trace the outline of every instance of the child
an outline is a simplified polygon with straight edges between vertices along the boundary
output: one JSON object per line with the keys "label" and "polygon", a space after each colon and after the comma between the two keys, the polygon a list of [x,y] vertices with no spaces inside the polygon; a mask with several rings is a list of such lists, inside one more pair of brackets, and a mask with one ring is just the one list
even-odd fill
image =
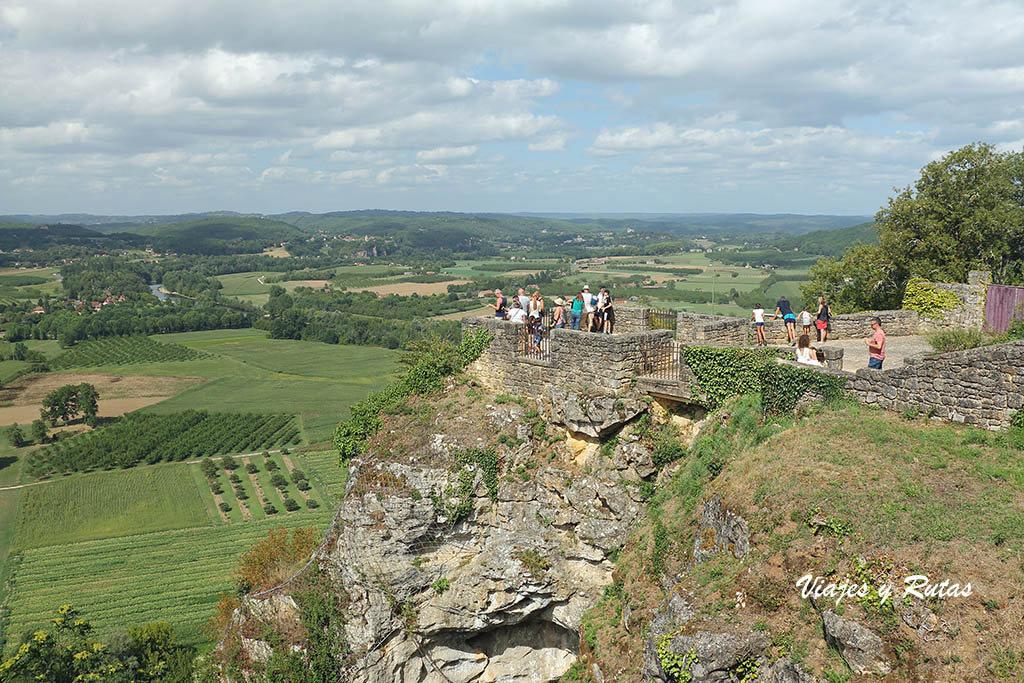
{"label": "child", "polygon": [[753,310],[751,318],[754,322],[755,330],[757,334],[757,346],[767,346],[767,344],[764,329],[764,317],[765,311],[759,302]]}
{"label": "child", "polygon": [[810,336],[811,332],[811,315],[808,310],[806,306],[804,306],[800,314],[803,331],[803,335]]}

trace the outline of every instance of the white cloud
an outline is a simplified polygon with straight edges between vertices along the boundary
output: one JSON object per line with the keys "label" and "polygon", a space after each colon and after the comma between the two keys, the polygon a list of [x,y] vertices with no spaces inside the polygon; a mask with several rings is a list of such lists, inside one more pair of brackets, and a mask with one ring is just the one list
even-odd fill
{"label": "white cloud", "polygon": [[417,153],[417,158],[421,161],[433,161],[453,159],[460,159],[473,156],[478,150],[478,145],[467,145],[458,147],[441,147],[429,150],[423,150]]}

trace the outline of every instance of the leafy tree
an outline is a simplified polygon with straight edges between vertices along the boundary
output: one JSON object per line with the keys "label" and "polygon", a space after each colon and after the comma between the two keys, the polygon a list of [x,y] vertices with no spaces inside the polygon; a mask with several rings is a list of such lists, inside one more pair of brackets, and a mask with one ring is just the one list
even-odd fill
{"label": "leafy tree", "polygon": [[[241,556],[238,573],[241,584],[245,590],[264,589],[274,586],[288,578],[309,556],[316,547],[320,536],[313,527],[297,528],[289,534],[289,530],[279,527],[269,531],[266,537],[257,543]],[[273,508],[273,504],[267,503],[265,507]]]}
{"label": "leafy tree", "polygon": [[46,423],[43,419],[35,419],[31,425],[31,434],[34,441],[38,444],[46,443],[48,439],[48,431]]}
{"label": "leafy tree", "polygon": [[25,446],[27,443],[23,432],[20,426],[16,423],[8,427],[6,430],[7,438],[12,447],[19,448]]}
{"label": "leafy tree", "polygon": [[98,401],[99,395],[94,385],[88,383],[84,383],[77,386],[78,404],[83,415],[84,421],[91,426],[95,426],[98,412]]}
{"label": "leafy tree", "polygon": [[1024,283],[1024,152],[1000,153],[991,145],[975,142],[926,165],[916,183],[901,190],[876,215],[879,243],[877,249],[865,244],[849,249],[840,260],[826,259],[811,269],[811,282],[801,289],[805,296],[825,294],[840,312],[899,307],[906,282],[912,277],[951,282],[964,282],[970,269],[991,270],[995,282],[1010,284]]}
{"label": "leafy tree", "polygon": [[97,417],[99,394],[93,385],[86,383],[78,385],[65,385],[51,392],[44,398],[40,416],[55,425],[58,421],[68,422],[81,412],[87,424],[94,425]]}

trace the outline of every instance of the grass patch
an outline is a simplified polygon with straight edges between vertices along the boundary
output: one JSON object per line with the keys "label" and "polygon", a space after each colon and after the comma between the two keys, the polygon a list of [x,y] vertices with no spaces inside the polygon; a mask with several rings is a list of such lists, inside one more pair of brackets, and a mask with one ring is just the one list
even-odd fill
{"label": "grass patch", "polygon": [[75,476],[25,487],[14,532],[13,547],[19,550],[71,542],[171,529],[209,525],[209,519],[194,482],[183,463]]}

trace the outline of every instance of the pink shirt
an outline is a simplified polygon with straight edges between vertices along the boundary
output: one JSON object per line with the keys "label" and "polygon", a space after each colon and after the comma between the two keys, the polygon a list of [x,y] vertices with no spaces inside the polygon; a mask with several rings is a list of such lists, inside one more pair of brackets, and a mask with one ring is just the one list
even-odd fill
{"label": "pink shirt", "polygon": [[[881,360],[885,360],[885,352],[886,336],[883,330],[880,327],[874,334],[871,339],[871,347],[869,347],[869,357]],[[878,347],[878,351],[876,352],[873,347]]]}

